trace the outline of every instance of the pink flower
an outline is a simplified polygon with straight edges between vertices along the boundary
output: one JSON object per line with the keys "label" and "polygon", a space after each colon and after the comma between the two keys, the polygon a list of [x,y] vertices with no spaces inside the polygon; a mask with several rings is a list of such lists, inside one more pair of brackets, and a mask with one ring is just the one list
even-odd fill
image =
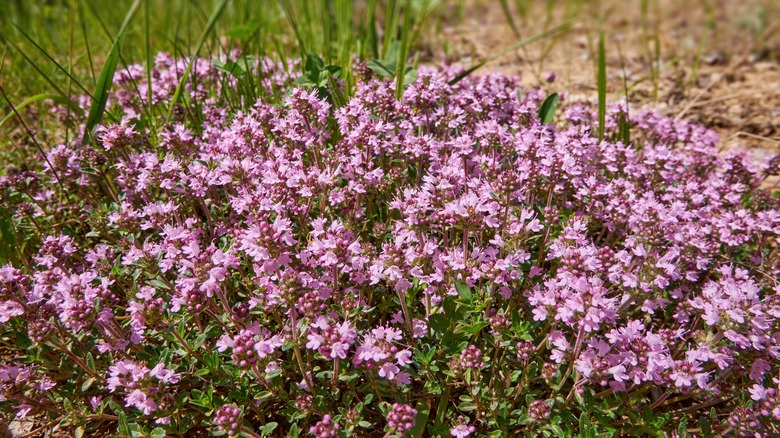
{"label": "pink flower", "polygon": [[476,431],[475,427],[464,424],[460,424],[451,428],[450,432],[453,437],[458,438],[463,438],[467,437]]}

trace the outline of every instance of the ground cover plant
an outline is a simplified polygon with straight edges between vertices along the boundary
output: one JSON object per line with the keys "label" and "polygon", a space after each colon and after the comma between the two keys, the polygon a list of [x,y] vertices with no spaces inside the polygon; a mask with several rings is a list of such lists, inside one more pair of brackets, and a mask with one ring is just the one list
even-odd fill
{"label": "ground cover plant", "polygon": [[[1,18],[23,11],[17,24],[3,30],[0,74],[31,71],[51,89],[45,94],[33,80],[18,89],[0,83],[3,136],[0,179],[0,418],[3,424],[34,417],[40,433],[57,426],[81,435],[161,436],[771,436],[780,430],[780,285],[780,198],[773,182],[780,170],[780,159],[756,160],[743,153],[718,154],[718,135],[704,127],[619,103],[608,105],[604,37],[597,44],[598,105],[574,102],[551,74],[543,86],[521,88],[519,78],[493,74],[474,76],[476,67],[420,66],[414,44],[436,2],[281,1],[267,11],[252,1],[174,2],[158,16],[149,0],[103,12],[87,0],[37,9],[12,2],[0,6]],[[153,53],[154,27],[174,28],[167,52]],[[513,44],[512,49],[556,35],[570,27],[546,25],[544,33]],[[109,36],[98,49],[87,35],[94,27]],[[58,40],[56,23],[68,19],[67,35]],[[29,26],[37,14],[46,15],[44,27]],[[109,54],[94,61],[90,51]]]}
{"label": "ground cover plant", "polygon": [[[195,59],[184,91],[188,105],[172,103],[189,61],[159,54],[148,78],[140,65],[117,75],[107,110],[114,117],[89,134],[77,112],[55,106],[53,114],[83,138],[62,145],[18,144],[1,180],[5,207],[10,210],[20,249],[2,269],[2,338],[9,357],[0,369],[2,410],[18,417],[45,412],[51,420],[86,430],[101,422],[116,423],[120,436],[154,436],[195,434],[313,436],[593,436],[661,434],[672,429],[708,435],[776,433],[780,414],[777,361],[780,357],[777,244],[780,227],[779,200],[760,184],[777,170],[777,161],[754,164],[743,153],[719,157],[713,132],[649,112],[627,114],[620,104],[607,110],[601,142],[596,109],[518,87],[516,80],[498,75],[462,76],[463,69],[422,67],[405,86],[358,63],[354,88],[346,97],[344,82],[313,55],[300,67],[251,58]],[[245,110],[233,109],[223,90],[245,80],[232,66],[257,67],[268,94]]]}

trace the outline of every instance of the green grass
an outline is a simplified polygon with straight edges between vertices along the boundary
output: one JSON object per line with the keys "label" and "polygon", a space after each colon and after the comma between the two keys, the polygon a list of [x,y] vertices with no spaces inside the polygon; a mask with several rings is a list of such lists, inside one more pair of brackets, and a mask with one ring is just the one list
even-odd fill
{"label": "green grass", "polygon": [[[88,96],[91,100],[84,141],[89,141],[91,132],[104,118],[107,97],[115,74],[136,63],[144,64],[148,76],[156,52],[169,52],[175,57],[189,60],[188,73],[197,55],[220,56],[237,49],[255,59],[269,57],[288,64],[296,59],[307,60],[310,53],[320,56],[326,65],[337,65],[349,94],[355,85],[352,69],[354,59],[371,60],[387,54],[394,45],[398,47],[396,62],[405,64],[426,21],[440,3],[436,0],[271,0],[259,2],[254,0],[121,0],[113,2],[94,0],[57,0],[43,3],[12,0],[0,3],[0,88],[8,98],[0,102],[0,133],[18,127],[16,110],[40,110],[47,100],[67,105],[76,111],[77,106],[69,103],[79,95]],[[280,98],[285,91],[259,90],[259,71],[246,71],[237,90],[229,90],[228,101],[251,103],[264,93]],[[167,111],[169,120],[174,107],[184,101],[183,88],[188,74],[184,74]],[[399,67],[396,80],[403,86],[407,70]],[[150,102],[151,88],[137,91]],[[65,140],[74,140],[65,127]]]}
{"label": "green grass", "polygon": [[[183,94],[185,81],[196,57],[202,55],[217,57],[237,49],[255,59],[269,57],[287,64],[298,58],[305,66],[314,56],[321,60],[323,69],[336,73],[346,86],[345,95],[330,93],[341,101],[354,90],[353,60],[358,59],[379,65],[395,80],[399,99],[405,85],[415,79],[418,43],[426,34],[428,22],[438,20],[437,28],[447,14],[440,12],[453,4],[442,0],[269,0],[120,0],[113,2],[94,0],[54,0],[44,3],[11,0],[0,4],[0,47],[4,56],[0,69],[0,87],[9,98],[0,102],[0,131],[7,136],[9,129],[18,129],[16,110],[42,110],[47,100],[67,105],[69,119],[78,106],[73,101],[79,96],[87,96],[91,99],[84,137],[76,140],[68,125],[64,130],[64,141],[90,141],[94,128],[107,118],[115,122],[105,110],[114,75],[137,63],[143,64],[149,76],[156,52],[168,52],[177,58],[190,60],[167,111],[169,121],[176,105],[191,105]],[[261,90],[260,69],[242,68],[238,87],[226,90],[226,100],[236,106],[251,104],[260,96],[281,99],[285,90]],[[471,66],[460,79],[482,67],[488,62],[533,42],[558,36],[569,27],[545,25],[544,32],[506,43],[506,49]],[[150,102],[151,88],[140,89],[136,86],[139,96]],[[322,88],[337,89],[328,73]],[[466,2],[458,0],[456,6],[461,14]],[[35,126],[54,133],[59,127]],[[197,109],[184,108],[196,118]],[[146,112],[160,111],[150,105]],[[158,118],[144,117],[150,121]]]}

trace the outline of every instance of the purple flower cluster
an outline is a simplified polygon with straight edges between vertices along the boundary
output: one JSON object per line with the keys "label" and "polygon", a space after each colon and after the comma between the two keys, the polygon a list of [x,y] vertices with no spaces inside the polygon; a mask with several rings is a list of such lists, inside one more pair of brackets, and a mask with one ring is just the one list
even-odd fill
{"label": "purple flower cluster", "polygon": [[459,360],[457,366],[461,369],[465,370],[468,369],[479,369],[483,367],[482,356],[481,350],[474,345],[470,345],[460,353]]}
{"label": "purple flower cluster", "polygon": [[409,372],[401,371],[401,367],[411,364],[412,352],[408,349],[399,349],[395,343],[403,338],[402,331],[389,327],[379,327],[372,329],[370,333],[365,335],[363,342],[356,350],[353,363],[357,367],[364,367],[368,369],[376,369],[379,376],[393,381],[399,386],[410,384]]}
{"label": "purple flower cluster", "polygon": [[[68,354],[73,366],[40,379],[42,392],[58,389],[60,381],[108,377],[103,388],[84,389],[84,397],[124,397],[124,405],[164,424],[171,406],[193,397],[189,392],[208,379],[227,379],[214,387],[222,405],[214,422],[224,431],[235,434],[234,396],[263,392],[241,415],[263,419],[271,409],[319,437],[334,436],[353,422],[336,412],[356,412],[380,425],[376,408],[319,397],[324,392],[388,395],[402,403],[450,384],[453,397],[468,396],[466,408],[478,411],[471,426],[460,420],[450,433],[461,438],[487,428],[488,418],[502,412],[463,388],[490,388],[497,398],[527,388],[540,400],[579,396],[587,389],[602,398],[621,391],[650,400],[650,395],[723,404],[735,421],[758,431],[778,418],[777,386],[770,383],[780,370],[780,200],[761,187],[772,166],[752,162],[745,153],[717,154],[717,136],[707,129],[648,111],[630,113],[631,144],[617,140],[625,105],[613,105],[606,116],[606,141],[597,141],[595,116],[588,105],[564,102],[556,124],[542,124],[537,114],[543,95],[537,88],[518,94],[518,81],[498,74],[453,81],[462,69],[422,67],[399,101],[392,82],[361,76],[345,103],[293,84],[298,72],[266,60],[255,60],[262,88],[290,91],[274,103],[267,97],[233,112],[220,91],[237,83],[200,59],[184,92],[199,105],[196,121],[187,118],[188,107],[174,106],[172,123],[150,122],[146,109],[167,106],[187,63],[159,54],[149,79],[137,65],[118,75],[109,104],[120,121],[99,127],[94,143],[71,142],[47,148],[47,159],[10,167],[0,178],[0,190],[26,240],[17,264],[0,267],[0,323],[19,333],[19,354],[31,344],[44,355]],[[30,411],[30,397],[18,397],[21,371],[6,365],[1,373],[4,400],[21,412]],[[414,421],[414,408],[396,403],[387,419],[388,428],[401,435]],[[544,420],[560,408],[538,400],[528,407],[533,419]],[[509,413],[521,394],[511,395]],[[95,347],[86,363],[86,345]],[[673,409],[662,400],[652,406]]]}
{"label": "purple flower cluster", "polygon": [[[125,394],[125,407],[134,407],[148,415],[172,403],[172,394],[167,391],[167,387],[178,383],[181,376],[172,370],[166,368],[164,364],[158,364],[151,370],[144,365],[131,360],[125,359],[109,367],[109,377],[107,381],[107,387],[110,392],[120,391]],[[166,422],[166,418],[161,418],[159,422]]]}
{"label": "purple flower cluster", "polygon": [[336,422],[333,421],[331,415],[325,414],[322,419],[309,429],[309,433],[313,435],[317,438],[333,438],[338,436],[340,429],[340,425]]}
{"label": "purple flower cluster", "polygon": [[214,423],[218,429],[224,432],[229,436],[237,436],[241,429],[242,418],[241,417],[241,409],[235,406],[229,405],[226,404],[220,407],[215,414]]}
{"label": "purple flower cluster", "polygon": [[417,411],[409,405],[404,404],[394,403],[386,418],[387,424],[387,429],[392,433],[396,435],[401,436],[407,431],[414,428]]}
{"label": "purple flower cluster", "polygon": [[542,400],[536,400],[531,403],[528,408],[528,415],[535,421],[542,421],[546,420],[550,417],[551,409],[551,405],[549,402]]}
{"label": "purple flower cluster", "polygon": [[30,365],[26,366],[14,364],[0,366],[0,401],[13,401],[17,410],[16,417],[23,418],[34,411],[50,407],[46,396],[47,392],[55,387],[56,383],[47,375],[38,371],[35,366]]}

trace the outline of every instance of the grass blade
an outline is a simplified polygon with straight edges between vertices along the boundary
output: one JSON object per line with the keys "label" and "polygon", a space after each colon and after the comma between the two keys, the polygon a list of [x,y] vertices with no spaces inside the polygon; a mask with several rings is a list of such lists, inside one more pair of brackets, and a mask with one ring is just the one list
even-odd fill
{"label": "grass blade", "polygon": [[119,59],[119,49],[122,38],[129,23],[135,15],[139,8],[142,0],[135,0],[127,14],[113,42],[107,58],[100,73],[94,94],[94,96],[87,119],[82,143],[87,143],[92,136],[92,131],[100,122],[104,113],[110,90],[113,83],[113,79]]}
{"label": "grass blade", "polygon": [[553,122],[554,117],[559,99],[559,95],[556,93],[552,93],[544,100],[539,110],[539,118],[543,124],[549,124]]}
{"label": "grass blade", "polygon": [[449,85],[454,85],[472,73],[486,64],[506,54],[532,43],[566,31],[571,27],[571,23],[566,23],[521,41],[482,61],[474,65],[458,75],[449,82]]}
{"label": "grass blade", "polygon": [[513,16],[507,0],[499,0],[504,15],[514,35],[518,38],[520,37],[520,33],[518,29]]}
{"label": "grass blade", "polygon": [[[92,136],[92,131],[100,122],[104,113],[109,94],[119,57],[119,46],[116,42],[112,47],[102,69],[96,86],[95,97],[90,107],[85,127],[84,136],[81,143],[86,144]],[[117,42],[121,39],[116,39]]]}
{"label": "grass blade", "polygon": [[69,70],[65,68],[61,65],[42,47],[34,40],[20,27],[16,23],[12,23],[12,24],[22,36],[44,55],[47,59],[55,65],[57,69],[63,73],[76,85],[84,92],[91,97],[92,96],[87,89],[83,87],[77,79],[73,76]]}
{"label": "grass blade", "polygon": [[404,89],[404,81],[406,74],[407,59],[409,50],[412,19],[411,1],[407,0],[404,9],[404,22],[402,32],[400,48],[397,59],[395,72],[396,74],[396,97],[399,101],[402,98]]}
{"label": "grass blade", "polygon": [[623,144],[628,145],[630,144],[630,122],[629,122],[625,112],[621,109],[619,114],[618,133],[618,140],[622,142]]}
{"label": "grass blade", "polygon": [[207,37],[213,28],[217,20],[225,8],[228,0],[221,0],[214,9],[205,28],[201,34],[196,44],[195,51],[193,52],[187,67],[178,84],[168,110],[166,118],[166,123],[170,122],[174,108],[180,98],[186,83],[189,79],[189,76],[193,65],[199,54],[199,53],[203,46]]}
{"label": "grass blade", "polygon": [[[26,99],[14,107],[18,110],[17,111],[33,103],[44,100],[52,100],[56,102],[67,106],[81,115],[83,115],[83,110],[74,102],[61,95],[55,94],[50,94],[42,93],[44,94],[39,94]],[[0,121],[0,127],[1,127],[16,115],[13,111]]]}
{"label": "grass blade", "polygon": [[606,114],[606,60],[604,40],[604,35],[602,31],[599,38],[598,53],[598,72],[597,76],[598,98],[598,139],[600,143],[604,139]]}
{"label": "grass blade", "polygon": [[15,44],[13,40],[7,37],[4,33],[0,33],[0,37],[12,46],[33,68],[35,70],[41,75],[41,77],[49,83],[55,91],[57,91],[60,95],[65,96],[65,92],[27,55],[20,47]]}
{"label": "grass blade", "polygon": [[415,438],[421,438],[426,430],[426,427],[430,413],[431,403],[431,399],[419,401],[416,406],[417,414],[415,418],[415,423],[413,427],[409,432],[408,436]]}
{"label": "grass blade", "polygon": [[625,111],[621,110],[619,115],[618,134],[618,139],[628,146],[630,143],[630,127],[629,114],[630,108],[628,83],[624,60],[619,41],[616,46],[620,57],[622,77],[623,78],[624,92],[626,107]]}

